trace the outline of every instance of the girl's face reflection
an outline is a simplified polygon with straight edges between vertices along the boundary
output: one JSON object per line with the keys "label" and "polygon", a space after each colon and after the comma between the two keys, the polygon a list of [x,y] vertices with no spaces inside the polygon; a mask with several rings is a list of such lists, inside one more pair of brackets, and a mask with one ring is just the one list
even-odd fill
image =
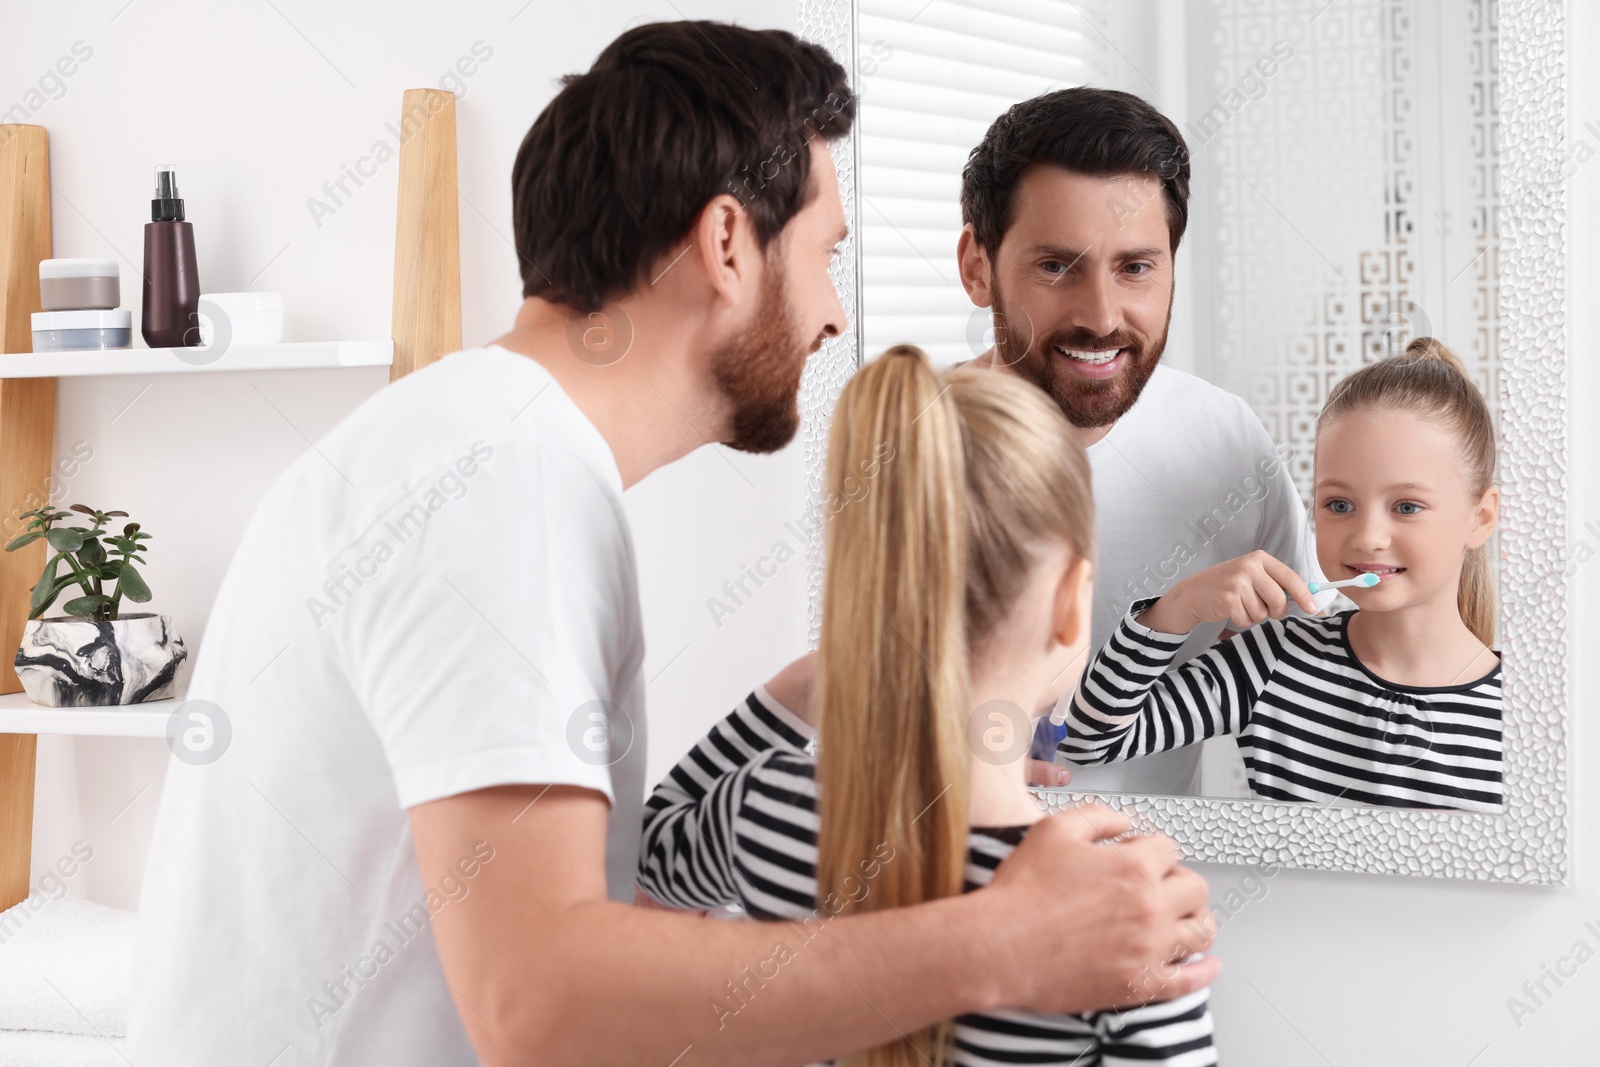
{"label": "girl's face reflection", "polygon": [[1343,415],[1321,429],[1316,444],[1314,514],[1318,560],[1328,580],[1343,580],[1369,570],[1380,575],[1376,588],[1347,587],[1344,593],[1362,609],[1388,611],[1444,597],[1454,604],[1465,552],[1486,542],[1495,527],[1498,499],[1493,488],[1480,497],[1473,496],[1455,437],[1447,426],[1407,411],[1375,409]]}

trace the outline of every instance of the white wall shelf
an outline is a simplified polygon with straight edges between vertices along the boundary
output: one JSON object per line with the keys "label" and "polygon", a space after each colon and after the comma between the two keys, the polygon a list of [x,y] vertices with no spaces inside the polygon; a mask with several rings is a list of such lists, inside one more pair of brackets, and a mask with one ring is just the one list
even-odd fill
{"label": "white wall shelf", "polygon": [[266,345],[242,345],[226,349],[212,358],[206,348],[89,350],[62,352],[0,354],[0,379],[165,374],[391,366],[394,356],[394,341],[385,339],[364,341],[301,342]]}
{"label": "white wall shelf", "polygon": [[69,708],[55,709],[33,704],[24,693],[0,695],[0,734],[60,734],[84,736],[165,737],[169,717],[181,702],[177,698],[118,707]]}

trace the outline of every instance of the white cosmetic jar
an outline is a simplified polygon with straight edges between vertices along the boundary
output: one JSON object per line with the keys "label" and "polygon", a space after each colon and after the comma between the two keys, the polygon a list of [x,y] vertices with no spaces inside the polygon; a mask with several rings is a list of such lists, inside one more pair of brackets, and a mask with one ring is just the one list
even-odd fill
{"label": "white cosmetic jar", "polygon": [[204,294],[200,297],[197,315],[201,345],[223,344],[229,346],[276,344],[282,340],[284,329],[284,307],[282,294],[273,292]]}

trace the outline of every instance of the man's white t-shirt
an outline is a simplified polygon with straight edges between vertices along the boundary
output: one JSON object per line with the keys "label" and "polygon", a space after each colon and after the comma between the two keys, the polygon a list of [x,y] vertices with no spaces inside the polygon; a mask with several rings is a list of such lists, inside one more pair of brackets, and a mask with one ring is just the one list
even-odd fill
{"label": "man's white t-shirt", "polygon": [[[1257,416],[1241,398],[1191,374],[1158,365],[1134,406],[1089,450],[1097,518],[1097,556],[1091,656],[1100,649],[1134,601],[1159,595],[1188,574],[1260,548],[1310,577],[1317,575],[1313,537],[1288,469],[1288,451],[1277,449]],[[1179,795],[1195,794],[1202,746],[1196,745],[1102,767],[1072,767],[1072,790]],[[1224,627],[1214,624],[1195,629],[1174,663],[1180,663],[1214,644]]]}
{"label": "man's white t-shirt", "polygon": [[215,763],[170,762],[141,899],[130,1022],[130,1060],[151,1065],[465,1064],[475,1062],[431,937],[431,918],[468,897],[514,828],[489,829],[451,874],[423,884],[411,841],[408,807],[495,785],[557,783],[596,789],[611,802],[606,854],[609,895],[631,901],[641,821],[645,748],[643,640],[633,549],[617,466],[605,440],[545,370],[531,359],[492,346],[454,354],[380,391],[289,468],[260,503],[221,585],[186,699],[213,719]]}

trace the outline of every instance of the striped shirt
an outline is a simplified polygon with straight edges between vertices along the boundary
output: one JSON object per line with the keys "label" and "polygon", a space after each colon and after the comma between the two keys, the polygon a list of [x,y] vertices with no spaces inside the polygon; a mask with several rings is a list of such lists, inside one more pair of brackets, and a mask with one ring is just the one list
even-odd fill
{"label": "striped shirt", "polygon": [[1153,631],[1134,620],[1154,599],[1136,602],[1086,671],[1070,705],[1067,736],[1058,751],[1072,762],[1094,764],[1129,759],[1192,744],[1216,735],[1235,734],[1255,797],[1331,805],[1453,809],[1484,812],[1503,810],[1501,666],[1465,684],[1435,687],[1402,686],[1377,677],[1356,658],[1347,639],[1351,610],[1335,616],[1264,621],[1175,668],[1170,665],[1186,637]]}
{"label": "striped shirt", "polygon": [[[786,921],[779,952],[733,978],[709,1008],[723,1026],[792,958],[847,904],[837,893],[818,899],[815,869],[818,827],[815,761],[807,749],[812,729],[759,688],[721,722],[668,774],[647,801],[639,871],[640,888],[660,903],[693,910],[738,905],[754,920]],[[1005,1064],[1201,1067],[1217,1063],[1206,989],[1178,999],[1117,1012],[1051,1016],[1011,1011],[962,1016],[954,1027],[954,1062],[962,1067]],[[964,880],[966,892],[985,886],[1028,827],[972,828]],[[882,865],[894,862],[893,848],[885,844],[860,865],[861,877],[843,887],[850,899],[863,900]]]}

